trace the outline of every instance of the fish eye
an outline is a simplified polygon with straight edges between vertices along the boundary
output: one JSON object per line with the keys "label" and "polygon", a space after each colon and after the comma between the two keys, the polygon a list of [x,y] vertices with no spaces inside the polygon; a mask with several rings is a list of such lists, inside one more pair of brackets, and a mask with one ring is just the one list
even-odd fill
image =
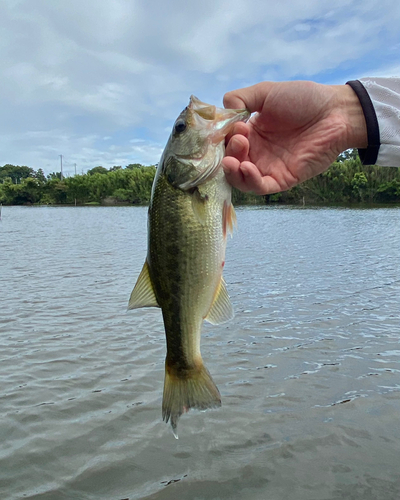
{"label": "fish eye", "polygon": [[174,129],[176,133],[182,133],[186,128],[186,123],[184,120],[180,119],[175,124]]}

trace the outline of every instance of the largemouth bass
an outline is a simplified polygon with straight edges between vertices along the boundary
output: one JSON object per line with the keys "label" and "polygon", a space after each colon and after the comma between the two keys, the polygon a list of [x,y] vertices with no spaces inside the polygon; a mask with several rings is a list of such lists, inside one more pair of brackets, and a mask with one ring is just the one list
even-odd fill
{"label": "largemouth bass", "polygon": [[159,164],[153,184],[148,219],[148,251],[146,260],[130,298],[128,309],[155,306],[161,308],[165,327],[167,349],[162,410],[163,420],[170,421],[175,437],[179,417],[191,408],[204,409],[220,406],[221,402],[220,394],[209,372],[203,363],[200,351],[200,338],[203,319],[217,325],[227,321],[235,315],[222,276],[224,264],[227,232],[231,232],[236,218],[231,201],[231,188],[225,178],[221,165],[224,153],[224,140],[235,122],[248,120],[249,114],[248,110],[225,110],[202,102],[192,95],[189,104],[182,112],[177,119]]}

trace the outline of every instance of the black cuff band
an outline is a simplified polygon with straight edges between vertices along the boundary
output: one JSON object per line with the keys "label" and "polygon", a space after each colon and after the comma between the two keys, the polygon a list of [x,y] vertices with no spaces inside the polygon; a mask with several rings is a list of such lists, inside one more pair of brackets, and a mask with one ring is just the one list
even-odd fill
{"label": "black cuff band", "polygon": [[356,80],[347,82],[356,94],[362,107],[366,122],[368,141],[368,147],[365,149],[359,149],[359,155],[363,164],[368,165],[372,165],[376,164],[377,159],[380,146],[380,137],[379,126],[375,110],[373,104],[369,95],[365,88],[360,81]]}

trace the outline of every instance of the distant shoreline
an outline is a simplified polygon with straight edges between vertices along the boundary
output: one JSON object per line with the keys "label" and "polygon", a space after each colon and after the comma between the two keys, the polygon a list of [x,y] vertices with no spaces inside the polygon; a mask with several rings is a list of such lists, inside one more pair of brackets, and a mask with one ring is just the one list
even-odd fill
{"label": "distant shoreline", "polygon": [[[86,174],[62,178],[60,173],[53,173],[46,178],[41,170],[36,171],[28,167],[6,165],[0,168],[0,202],[4,205],[16,205],[99,206],[144,206],[149,203],[156,167],[133,164],[124,168],[114,167],[108,170],[102,167],[95,167]],[[393,204],[400,204],[400,169],[395,167],[363,166],[356,152],[352,151],[333,163],[328,170],[286,191],[263,196],[242,192],[236,189],[232,189],[232,200],[234,205],[273,205],[278,204],[307,206],[311,205],[322,206],[331,206],[337,204],[343,204],[347,206]]]}
{"label": "distant shoreline", "polygon": [[[297,203],[269,202],[271,203],[256,203],[250,202],[248,203],[238,203],[234,204],[235,208],[245,207],[288,208],[332,208],[355,209],[397,208],[400,208],[400,202],[390,202],[372,203],[354,202],[318,203],[314,202],[309,204]],[[43,203],[32,204],[26,203],[28,204],[10,205],[3,204],[3,207],[46,208],[106,208],[121,207],[125,208],[144,207],[148,207],[148,203],[138,204],[119,203],[111,204],[92,203],[80,204],[41,204]]]}

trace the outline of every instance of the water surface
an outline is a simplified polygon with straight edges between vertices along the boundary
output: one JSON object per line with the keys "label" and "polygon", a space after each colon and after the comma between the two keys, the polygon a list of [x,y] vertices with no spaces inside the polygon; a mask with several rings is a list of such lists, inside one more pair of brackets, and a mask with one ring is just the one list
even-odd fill
{"label": "water surface", "polygon": [[160,311],[154,308],[126,312],[127,301],[146,254],[146,207],[3,207],[0,225],[0,499],[76,500],[169,499],[335,500],[340,499],[398,500],[400,493],[400,209],[344,209],[272,207],[237,208],[239,230],[229,242],[224,276],[237,314],[232,322],[220,326],[204,325],[201,353],[222,394],[223,406],[216,411],[191,412],[180,419],[178,442],[160,418],[165,344]]}

